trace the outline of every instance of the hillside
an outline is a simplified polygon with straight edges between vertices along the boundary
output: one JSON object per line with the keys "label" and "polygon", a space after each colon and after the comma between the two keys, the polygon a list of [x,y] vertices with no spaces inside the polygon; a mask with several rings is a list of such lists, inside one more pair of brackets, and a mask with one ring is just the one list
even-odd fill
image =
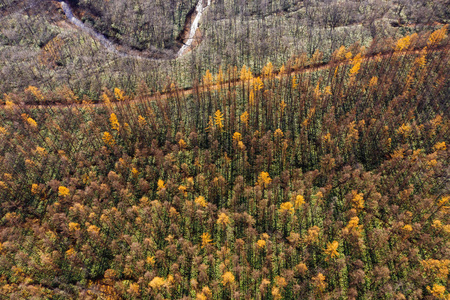
{"label": "hillside", "polygon": [[[179,44],[176,40],[181,35],[183,20],[195,9],[196,1],[157,1],[153,7],[148,1],[112,1],[68,1],[78,17],[89,26],[133,54],[161,59],[156,61],[127,58],[108,51],[96,40],[69,22],[62,11],[59,2],[47,0],[6,0],[1,3],[2,16],[0,20],[0,58],[2,62],[0,76],[0,89],[4,92],[20,93],[31,84],[45,91],[51,91],[64,84],[81,98],[85,96],[97,101],[104,87],[111,89],[118,87],[130,94],[136,91],[141,80],[154,92],[163,91],[168,79],[184,87],[192,87],[207,69],[216,72],[227,65],[240,66],[245,64],[255,70],[260,70],[269,60],[277,67],[289,59],[302,53],[311,56],[317,51],[323,53],[323,60],[328,61],[332,51],[343,45],[347,47],[355,43],[368,47],[374,42],[391,38],[393,42],[407,34],[430,32],[440,28],[449,18],[447,1],[333,1],[329,2],[317,1],[246,1],[244,5],[238,1],[215,0],[200,21],[201,42],[197,48],[181,58],[174,60],[163,59],[172,57]],[[163,26],[165,31],[155,30]]]}
{"label": "hillside", "polygon": [[[113,39],[108,32],[115,8],[122,8],[131,17],[116,26],[125,28],[140,21],[147,1],[107,1],[104,5],[88,0],[68,3],[78,19],[91,29],[84,30],[66,18],[60,3],[50,2],[50,8],[42,15],[39,4],[24,10],[24,1],[4,1],[0,4],[10,28],[7,37],[22,36],[15,44],[3,44],[1,65],[4,76],[0,111],[0,298],[11,299],[450,299],[450,63],[447,15],[442,2],[376,2],[263,1],[249,2],[214,1],[205,9],[199,24],[202,40],[177,59],[148,59],[141,49],[131,49],[126,32]],[[306,36],[309,26],[304,17],[313,11],[312,20],[326,20],[329,7],[339,10],[339,22],[331,32],[327,21]],[[157,9],[189,15],[192,3],[154,1]],[[42,48],[33,45],[19,61],[22,49],[37,42],[37,36],[26,34],[27,27],[53,38]],[[370,15],[369,4],[377,13],[374,37],[369,37],[365,21]],[[112,48],[102,47],[93,31],[111,39]],[[180,28],[182,17],[168,21],[176,33]],[[29,73],[19,68],[30,64],[34,66]],[[396,14],[400,17],[394,25],[390,17]],[[439,13],[426,10],[440,6]],[[346,22],[342,14],[352,12]],[[239,32],[247,31],[245,41]]]}

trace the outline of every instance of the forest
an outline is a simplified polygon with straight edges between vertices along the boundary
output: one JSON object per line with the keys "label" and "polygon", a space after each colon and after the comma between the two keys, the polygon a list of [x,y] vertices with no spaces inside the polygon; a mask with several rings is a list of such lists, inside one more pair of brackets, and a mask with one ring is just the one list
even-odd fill
{"label": "forest", "polygon": [[[109,39],[121,52],[109,52],[96,39],[67,21],[57,1],[0,0],[1,18],[0,52],[0,298],[11,299],[382,299],[450,299],[450,79],[448,7],[444,1],[244,1],[212,0],[200,22],[201,37],[186,54],[173,58],[185,38],[182,33],[195,14],[196,1],[67,1],[78,18]],[[151,24],[163,24],[167,31],[159,31]]]}

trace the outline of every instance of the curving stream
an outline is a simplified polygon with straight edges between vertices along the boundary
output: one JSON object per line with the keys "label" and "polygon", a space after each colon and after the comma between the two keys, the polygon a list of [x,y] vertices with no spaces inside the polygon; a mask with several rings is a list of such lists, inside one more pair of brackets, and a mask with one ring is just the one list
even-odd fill
{"label": "curving stream", "polygon": [[[64,13],[70,22],[83,31],[87,33],[100,42],[107,50],[112,52],[122,57],[127,57],[139,59],[155,60],[166,60],[164,59],[154,59],[142,56],[136,55],[132,55],[122,51],[119,51],[113,43],[100,33],[87,26],[73,14],[71,7],[64,1],[60,1],[62,9]],[[187,50],[191,47],[193,42],[195,38],[195,34],[198,28],[201,18],[207,7],[211,4],[211,0],[207,0],[207,4],[205,7],[203,4],[204,0],[199,0],[196,6],[195,10],[196,14],[194,19],[190,27],[189,31],[189,35],[182,47],[178,51],[176,56],[177,58],[187,53]]]}

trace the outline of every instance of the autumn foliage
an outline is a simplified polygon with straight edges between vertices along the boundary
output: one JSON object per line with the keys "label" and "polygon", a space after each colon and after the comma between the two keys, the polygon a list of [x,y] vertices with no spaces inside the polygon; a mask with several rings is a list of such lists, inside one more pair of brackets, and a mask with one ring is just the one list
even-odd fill
{"label": "autumn foliage", "polygon": [[[330,65],[303,70],[287,62],[281,73],[269,62],[258,77],[248,67],[224,69],[216,75],[208,72],[193,94],[184,94],[175,88],[166,94],[134,102],[120,89],[104,93],[104,104],[37,107],[10,103],[0,109],[0,295],[4,297],[70,299],[322,299],[447,299],[449,295],[450,215],[449,165],[450,157],[449,53],[434,46],[443,37],[442,33],[430,36],[429,47],[412,53],[402,53],[411,41],[400,40],[389,55],[365,57],[364,48],[339,49]],[[34,88],[29,88],[30,97],[45,97]]]}

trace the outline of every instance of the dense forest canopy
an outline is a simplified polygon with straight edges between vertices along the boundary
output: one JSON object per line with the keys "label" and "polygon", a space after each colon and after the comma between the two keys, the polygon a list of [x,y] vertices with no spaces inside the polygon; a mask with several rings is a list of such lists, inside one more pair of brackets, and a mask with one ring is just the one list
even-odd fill
{"label": "dense forest canopy", "polygon": [[185,54],[175,58],[195,14],[196,1],[90,1],[67,1],[79,21],[109,39],[117,51],[104,47],[93,34],[68,21],[59,1],[0,0],[0,298],[22,299],[450,299],[450,74],[448,25],[449,1],[235,1],[215,0],[204,10],[194,46]]}

